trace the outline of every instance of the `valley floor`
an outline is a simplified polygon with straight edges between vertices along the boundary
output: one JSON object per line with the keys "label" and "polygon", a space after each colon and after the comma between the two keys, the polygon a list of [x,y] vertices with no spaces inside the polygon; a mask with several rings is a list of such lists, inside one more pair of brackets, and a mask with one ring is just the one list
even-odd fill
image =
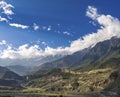
{"label": "valley floor", "polygon": [[[82,72],[77,72],[66,70],[68,69],[62,70],[62,77],[57,74],[54,79],[51,80],[51,75],[47,76],[47,80],[44,76],[44,78],[39,78],[31,80],[21,85],[25,88],[24,89],[18,90],[1,90],[0,93],[0,97],[119,97],[116,93],[112,92],[104,91],[103,93],[104,86],[105,88],[111,81],[109,79],[111,73],[115,71],[114,70],[110,68],[105,68],[107,69],[98,69]],[[41,95],[45,95],[46,96],[41,96]],[[76,96],[71,96],[71,95],[75,95]],[[63,94],[62,95],[62,96],[59,95]],[[70,75],[65,75],[68,74]],[[102,92],[100,92],[101,90]],[[55,71],[56,73],[56,70]]]}

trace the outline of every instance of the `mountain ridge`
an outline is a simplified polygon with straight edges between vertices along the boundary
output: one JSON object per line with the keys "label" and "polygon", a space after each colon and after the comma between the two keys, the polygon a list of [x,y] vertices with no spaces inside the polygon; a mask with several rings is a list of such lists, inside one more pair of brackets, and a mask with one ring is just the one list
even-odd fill
{"label": "mountain ridge", "polygon": [[42,64],[43,65],[39,66],[39,69],[45,69],[60,68],[72,68],[76,69],[79,68],[83,68],[89,65],[102,60],[105,58],[110,57],[108,56],[112,56],[113,53],[117,51],[119,51],[120,45],[120,38],[116,38],[115,37],[111,38],[110,40],[108,40],[101,42],[97,43],[94,47],[83,51],[84,52],[80,51],[75,53],[71,55],[66,56],[58,60],[48,63]]}

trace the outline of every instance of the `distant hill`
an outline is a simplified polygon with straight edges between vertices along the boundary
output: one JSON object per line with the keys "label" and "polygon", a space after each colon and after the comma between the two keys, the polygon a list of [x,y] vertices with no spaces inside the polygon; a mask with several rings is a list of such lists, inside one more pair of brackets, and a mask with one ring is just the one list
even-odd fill
{"label": "distant hill", "polygon": [[22,76],[30,72],[32,72],[33,68],[32,70],[32,67],[25,66],[19,65],[13,65],[9,66],[5,66],[12,71],[13,71],[18,74]]}
{"label": "distant hill", "polygon": [[20,84],[20,83],[24,81],[24,78],[15,73],[4,67],[1,67],[0,65],[0,89],[4,90],[5,88],[5,90],[8,89],[16,89],[21,87]]}
{"label": "distant hill", "polygon": [[4,67],[1,67],[0,65],[0,80],[2,78],[7,71],[8,71],[10,70]]}
{"label": "distant hill", "polygon": [[9,79],[22,80],[22,77],[12,71],[11,72],[8,68],[4,67],[1,67],[0,65],[0,79]]}

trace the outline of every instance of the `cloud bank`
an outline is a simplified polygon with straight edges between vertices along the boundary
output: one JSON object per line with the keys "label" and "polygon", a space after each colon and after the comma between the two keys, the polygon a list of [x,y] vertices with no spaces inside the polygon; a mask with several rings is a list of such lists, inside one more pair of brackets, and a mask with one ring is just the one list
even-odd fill
{"label": "cloud bank", "polygon": [[93,32],[82,37],[76,40],[71,42],[70,46],[66,47],[60,47],[54,48],[47,46],[44,50],[39,47],[39,45],[37,45],[29,46],[29,44],[25,44],[16,48],[13,47],[9,45],[5,42],[4,41],[0,42],[0,44],[3,44],[8,46],[7,48],[0,52],[0,59],[8,59],[8,58],[13,60],[16,59],[29,59],[27,60],[31,61],[31,58],[38,59],[38,58],[41,59],[50,56],[54,56],[59,55],[63,56],[73,54],[73,53],[84,49],[89,47],[93,47],[99,42],[101,42],[105,40],[112,39],[110,38],[117,36],[115,37],[120,37],[120,22],[117,18],[113,17],[110,15],[99,14],[96,8],[92,6],[88,6],[86,13],[86,16],[90,18],[94,21],[98,23],[99,26],[100,24],[100,29],[99,29],[95,32]]}

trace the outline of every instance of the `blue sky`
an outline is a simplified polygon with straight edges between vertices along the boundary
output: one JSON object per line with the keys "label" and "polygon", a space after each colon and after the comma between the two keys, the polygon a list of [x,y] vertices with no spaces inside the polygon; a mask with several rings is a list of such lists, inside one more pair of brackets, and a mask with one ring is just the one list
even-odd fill
{"label": "blue sky", "polygon": [[[89,47],[93,47],[99,42],[110,39],[113,37],[120,37],[120,14],[118,10],[120,9],[120,1],[116,0],[110,0],[112,1],[104,0],[0,0],[0,65],[6,64],[11,65],[8,63],[14,64],[18,64],[15,60],[19,59],[18,60],[22,59],[21,65],[25,64],[29,64],[31,62],[31,58],[35,60],[40,60],[40,62],[35,62],[40,64],[44,62],[42,61],[45,57],[52,56],[52,58],[57,55],[64,56],[72,54],[75,52],[82,50]],[[8,62],[8,59],[10,59],[10,62]],[[28,60],[27,62],[24,60]]]}
{"label": "blue sky", "polygon": [[[69,42],[77,39],[83,36],[88,33],[94,32],[96,31],[96,27],[90,24],[89,21],[92,21],[87,17],[85,16],[87,7],[90,5],[95,7],[98,8],[100,13],[109,14],[118,18],[120,17],[120,13],[118,12],[119,6],[119,1],[111,0],[112,1],[104,0],[57,0],[10,0],[6,0],[6,2],[12,4],[15,8],[12,9],[14,13],[14,15],[9,16],[14,19],[11,20],[11,22],[30,26],[30,28],[24,30],[19,28],[11,27],[7,24],[2,22],[1,24],[0,22],[0,40],[4,40],[3,39],[11,43],[15,46],[18,46],[30,42],[39,40],[42,41],[46,42],[49,46],[54,47],[63,46],[67,46],[71,43]],[[36,30],[36,31],[32,28],[33,24],[34,23],[35,23],[40,26],[40,29]],[[42,30],[43,25],[44,26],[47,26],[45,27],[51,26],[51,30],[50,31]],[[66,32],[70,33],[70,35],[64,34],[62,33]],[[39,45],[43,46],[40,44],[39,44]],[[59,26],[57,25],[60,24]]]}

